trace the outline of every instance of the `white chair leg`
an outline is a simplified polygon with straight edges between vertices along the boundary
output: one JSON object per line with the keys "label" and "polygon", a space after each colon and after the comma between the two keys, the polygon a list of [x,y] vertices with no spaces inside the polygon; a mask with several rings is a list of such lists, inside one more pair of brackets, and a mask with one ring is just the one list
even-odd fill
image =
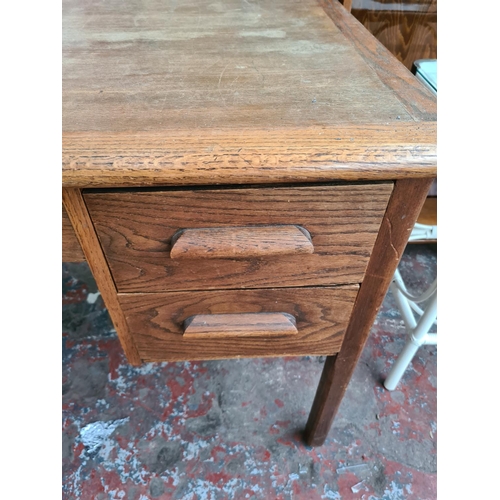
{"label": "white chair leg", "polygon": [[386,390],[394,390],[398,384],[401,378],[414,356],[420,346],[427,343],[430,343],[435,339],[427,336],[429,331],[437,317],[437,293],[436,293],[421,317],[412,333],[403,350],[396,361],[384,383]]}
{"label": "white chair leg", "polygon": [[411,308],[410,302],[407,297],[405,297],[398,286],[402,287],[405,291],[404,283],[402,279],[398,269],[397,268],[394,277],[390,287],[400,313],[404,321],[407,331],[412,331],[416,328],[417,324],[413,312]]}

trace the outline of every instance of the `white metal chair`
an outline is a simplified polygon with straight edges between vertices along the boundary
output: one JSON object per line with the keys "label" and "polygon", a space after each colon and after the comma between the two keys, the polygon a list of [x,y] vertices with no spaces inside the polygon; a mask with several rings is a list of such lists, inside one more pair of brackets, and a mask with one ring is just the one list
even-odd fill
{"label": "white metal chair", "polygon": [[[409,334],[409,338],[402,351],[384,382],[386,390],[394,390],[421,345],[437,345],[437,334],[430,334],[429,331],[433,325],[437,323],[437,278],[428,289],[419,296],[415,296],[409,293],[398,269],[396,269],[390,288],[395,298],[396,303]],[[416,76],[428,86],[437,95],[437,60],[420,60],[415,62]],[[437,240],[437,225],[431,225],[421,224],[417,222],[412,231],[409,242],[416,241]],[[417,304],[430,300],[423,311]],[[419,316],[418,321],[415,315]]]}
{"label": "white metal chair", "polygon": [[[437,345],[437,334],[430,334],[429,331],[434,324],[437,323],[437,278],[427,290],[418,296],[411,295],[407,290],[399,270],[396,270],[393,280],[390,287],[409,334],[409,338],[402,351],[384,382],[385,389],[394,390],[398,384],[400,380],[417,351],[422,345]],[[430,299],[430,300],[424,311],[417,304]],[[415,313],[420,316],[417,322]]]}

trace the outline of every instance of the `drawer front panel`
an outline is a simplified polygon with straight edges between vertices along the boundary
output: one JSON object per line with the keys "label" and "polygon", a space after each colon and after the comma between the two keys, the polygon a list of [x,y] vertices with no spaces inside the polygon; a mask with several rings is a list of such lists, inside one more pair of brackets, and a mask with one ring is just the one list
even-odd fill
{"label": "drawer front panel", "polygon": [[361,282],[392,188],[392,183],[375,184],[316,186],[306,187],[203,190],[168,190],[162,191],[85,193],[85,198],[119,292],[147,292],[241,288],[291,287],[356,283]]}
{"label": "drawer front panel", "polygon": [[131,333],[138,348],[141,359],[145,362],[220,359],[225,358],[306,355],[332,355],[339,351],[358,289],[357,284],[344,287],[331,287],[292,289],[234,290],[197,292],[172,292],[156,294],[119,294],[119,299],[124,311]]}

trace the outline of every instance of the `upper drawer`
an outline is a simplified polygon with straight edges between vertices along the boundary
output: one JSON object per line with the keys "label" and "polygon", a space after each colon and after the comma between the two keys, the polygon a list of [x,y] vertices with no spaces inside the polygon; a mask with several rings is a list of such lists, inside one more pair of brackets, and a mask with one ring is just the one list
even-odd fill
{"label": "upper drawer", "polygon": [[106,192],[88,192],[84,196],[119,291],[126,292],[238,288],[285,287],[357,283],[361,281],[392,190],[392,183],[273,188],[165,190]]}

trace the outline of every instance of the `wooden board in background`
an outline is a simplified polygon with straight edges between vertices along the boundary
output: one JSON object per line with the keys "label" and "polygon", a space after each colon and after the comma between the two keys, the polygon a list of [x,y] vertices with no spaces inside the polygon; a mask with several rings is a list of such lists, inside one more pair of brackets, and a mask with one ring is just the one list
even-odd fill
{"label": "wooden board in background", "polygon": [[352,0],[352,15],[362,23],[367,29],[371,33],[401,61],[410,71],[416,59],[437,59],[437,0]]}

